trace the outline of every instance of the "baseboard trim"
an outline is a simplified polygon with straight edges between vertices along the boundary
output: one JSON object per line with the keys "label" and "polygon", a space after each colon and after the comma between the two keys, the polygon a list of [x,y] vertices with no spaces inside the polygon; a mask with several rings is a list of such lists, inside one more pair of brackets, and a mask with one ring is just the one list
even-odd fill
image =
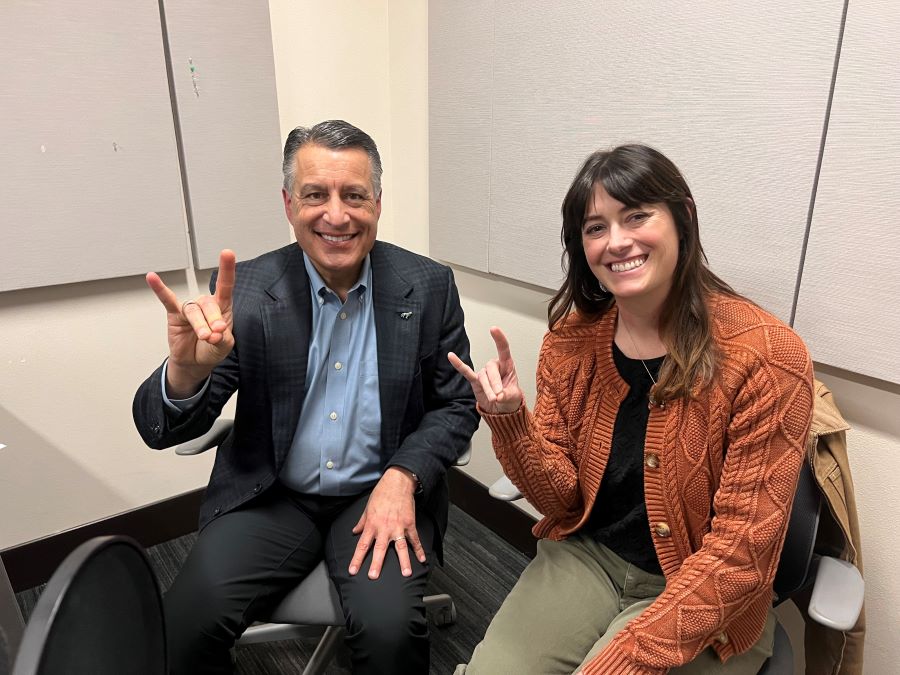
{"label": "baseboard trim", "polygon": [[195,490],[45,537],[0,552],[0,556],[5,567],[12,587],[17,592],[39,585],[47,581],[66,556],[80,544],[96,536],[122,534],[132,537],[142,545],[147,547],[196,531],[201,503],[205,487]]}
{"label": "baseboard trim", "polygon": [[448,474],[451,502],[487,527],[514,547],[531,558],[535,556],[537,541],[531,531],[535,523],[535,519],[512,504],[491,497],[487,488],[472,477],[456,468],[451,468]]}

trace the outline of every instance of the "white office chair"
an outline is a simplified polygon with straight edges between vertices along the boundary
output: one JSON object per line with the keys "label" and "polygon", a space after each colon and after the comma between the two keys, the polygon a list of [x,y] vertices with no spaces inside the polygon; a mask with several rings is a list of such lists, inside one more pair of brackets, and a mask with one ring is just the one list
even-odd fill
{"label": "white office chair", "polygon": [[[319,675],[325,672],[344,636],[345,623],[337,590],[329,578],[325,564],[322,560],[308,576],[291,591],[285,597],[273,611],[269,622],[255,624],[247,628],[236,644],[245,645],[288,639],[315,637],[321,636],[314,652],[303,671],[303,675]],[[233,423],[232,419],[217,419],[207,434],[175,447],[177,455],[196,455],[219,445],[230,433]],[[457,611],[451,597],[445,593],[424,597],[426,608],[432,610],[431,620],[438,626],[450,625],[456,621]],[[457,460],[454,465],[463,466],[470,462],[471,446]]]}

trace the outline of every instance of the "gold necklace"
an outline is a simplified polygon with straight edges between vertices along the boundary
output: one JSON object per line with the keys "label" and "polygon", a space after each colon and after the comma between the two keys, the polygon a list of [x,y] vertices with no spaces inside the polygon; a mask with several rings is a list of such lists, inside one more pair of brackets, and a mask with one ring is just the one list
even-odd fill
{"label": "gold necklace", "polygon": [[[619,313],[619,320],[624,328],[635,351],[635,354],[639,354],[639,350],[626,322]],[[639,356],[638,357],[652,383],[655,389],[657,382],[643,358]],[[665,408],[665,401],[657,402],[652,393],[648,395],[648,406],[651,407],[658,404],[660,408]]]}

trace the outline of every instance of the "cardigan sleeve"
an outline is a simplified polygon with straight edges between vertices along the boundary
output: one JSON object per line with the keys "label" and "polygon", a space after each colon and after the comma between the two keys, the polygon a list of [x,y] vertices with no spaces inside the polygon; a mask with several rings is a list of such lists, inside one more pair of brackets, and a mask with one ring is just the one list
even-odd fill
{"label": "cardigan sleeve", "polygon": [[[813,395],[812,363],[801,341],[785,326],[766,333],[770,354],[757,354],[735,396],[726,436],[726,454],[718,489],[714,495],[711,528],[699,548],[672,574],[667,576],[666,590],[642,613],[630,623],[584,669],[584,675],[615,674],[656,675],[689,662],[711,644],[723,660],[750,647],[758,640],[771,604],[771,591],[811,422]],[[741,378],[740,371],[723,374]]]}
{"label": "cardigan sleeve", "polygon": [[523,404],[517,412],[506,414],[481,414],[492,430],[493,447],[506,475],[536,509],[545,516],[565,520],[580,517],[582,510],[582,498],[579,490],[577,470],[572,454],[573,447],[566,421],[566,402],[561,400],[562,388],[554,381],[553,372],[559,360],[553,352],[554,337],[551,332],[545,336],[540,352],[536,377],[537,397],[534,414]]}

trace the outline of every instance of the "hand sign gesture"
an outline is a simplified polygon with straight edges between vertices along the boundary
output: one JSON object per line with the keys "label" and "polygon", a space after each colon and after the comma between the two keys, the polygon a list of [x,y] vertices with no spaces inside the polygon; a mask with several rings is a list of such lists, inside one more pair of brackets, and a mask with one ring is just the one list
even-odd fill
{"label": "hand sign gesture", "polygon": [[232,303],[236,258],[233,252],[226,249],[221,252],[215,294],[201,296],[196,299],[180,303],[174,292],[165,285],[157,274],[152,272],[145,277],[147,282],[167,311],[168,339],[170,352],[167,370],[167,392],[175,398],[186,398],[193,394],[214,368],[219,363],[230,353],[234,345]]}
{"label": "hand sign gesture", "polygon": [[519,386],[514,362],[511,355],[507,338],[498,327],[492,327],[490,332],[497,349],[497,358],[492,359],[477,373],[463,362],[452,351],[447,355],[452,366],[468,380],[476,397],[477,403],[483,411],[491,414],[516,412],[524,402],[524,396]]}

